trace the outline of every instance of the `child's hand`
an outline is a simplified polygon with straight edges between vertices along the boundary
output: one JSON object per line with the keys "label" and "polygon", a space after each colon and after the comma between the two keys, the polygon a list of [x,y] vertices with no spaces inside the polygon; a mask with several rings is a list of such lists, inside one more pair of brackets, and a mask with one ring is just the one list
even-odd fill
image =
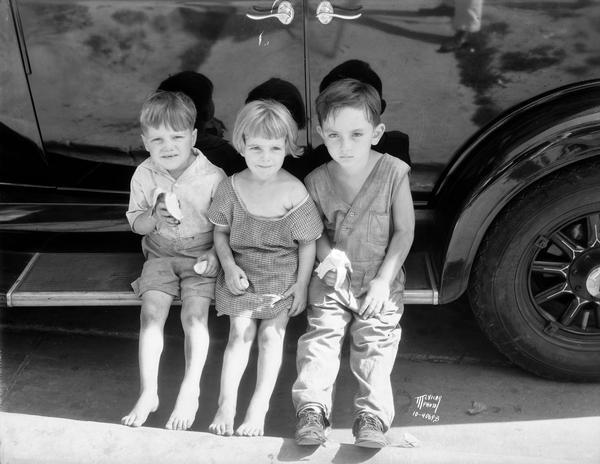
{"label": "child's hand", "polygon": [[364,319],[378,316],[381,312],[390,295],[390,289],[388,284],[384,280],[377,278],[370,281],[368,291],[359,310],[359,315]]}
{"label": "child's hand", "polygon": [[197,263],[200,263],[202,261],[206,262],[206,267],[202,274],[203,276],[210,277],[216,277],[220,269],[220,264],[215,250],[212,248],[200,255],[197,259]]}
{"label": "child's hand", "polygon": [[155,205],[153,214],[158,221],[167,223],[170,226],[177,226],[180,222],[171,215],[168,211],[166,205],[165,198],[165,194],[163,193],[159,195]]}
{"label": "child's hand", "polygon": [[284,293],[283,297],[286,298],[293,295],[293,302],[288,314],[289,317],[293,317],[301,313],[305,310],[307,303],[307,286],[295,283]]}
{"label": "child's hand", "polygon": [[240,295],[246,292],[248,280],[246,274],[238,265],[234,265],[229,268],[225,270],[225,279],[227,286],[231,293],[235,295]]}

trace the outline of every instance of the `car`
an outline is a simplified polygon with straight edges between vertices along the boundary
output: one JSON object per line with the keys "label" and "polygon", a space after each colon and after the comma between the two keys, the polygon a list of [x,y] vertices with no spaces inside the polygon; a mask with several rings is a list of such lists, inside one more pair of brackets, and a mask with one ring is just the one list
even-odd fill
{"label": "car", "polygon": [[416,238],[407,262],[406,304],[444,305],[467,295],[483,332],[512,362],[540,376],[570,380],[600,380],[600,29],[600,3],[544,0],[533,2],[501,0],[483,5],[482,28],[450,51],[439,46],[453,36],[452,19],[436,1],[342,0],[334,4],[317,0],[194,0],[190,2],[109,0],[11,0],[0,3],[0,50],[3,65],[0,74],[0,226],[3,267],[3,303],[6,307],[138,305],[129,285],[142,265],[139,243],[125,220],[131,173],[144,158],[137,115],[142,102],[166,77],[187,69],[207,75],[214,84],[215,124],[228,139],[236,114],[250,89],[274,76],[289,81],[301,91],[309,123],[299,136],[308,153],[321,142],[315,130],[314,102],[320,82],[330,69],[351,58],[366,61],[380,75],[387,104],[383,117],[387,129],[408,133],[412,165],[411,186],[417,220]]}

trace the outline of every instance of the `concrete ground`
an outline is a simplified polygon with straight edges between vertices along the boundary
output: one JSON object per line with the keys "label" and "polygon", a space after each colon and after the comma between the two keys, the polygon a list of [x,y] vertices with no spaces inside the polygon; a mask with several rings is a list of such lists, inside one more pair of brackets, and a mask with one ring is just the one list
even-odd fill
{"label": "concrete ground", "polygon": [[[295,320],[289,328],[282,371],[274,393],[264,438],[217,437],[206,432],[215,411],[222,354],[226,342],[227,322],[222,318],[210,318],[212,342],[203,378],[199,413],[191,432],[173,432],[162,429],[172,409],[183,368],[182,339],[176,309],[172,311],[166,330],[167,335],[160,376],[161,406],[142,428],[132,429],[119,425],[119,418],[130,409],[136,398],[138,385],[136,332],[138,311],[134,308],[9,311],[2,314],[0,366],[0,463],[170,462],[260,463],[264,462],[367,463],[587,463],[600,463],[600,385],[554,382],[537,378],[510,364],[484,339],[463,303],[440,308],[408,307],[403,318],[404,336],[393,374],[397,416],[388,435],[393,446],[377,452],[355,448],[351,432],[353,380],[344,355],[336,392],[332,430],[326,447],[302,449],[293,443],[294,417],[289,391],[295,376],[295,343],[303,328],[302,319]],[[254,351],[241,388],[239,410],[243,414],[253,387],[256,355]],[[425,403],[423,395],[431,395]]]}

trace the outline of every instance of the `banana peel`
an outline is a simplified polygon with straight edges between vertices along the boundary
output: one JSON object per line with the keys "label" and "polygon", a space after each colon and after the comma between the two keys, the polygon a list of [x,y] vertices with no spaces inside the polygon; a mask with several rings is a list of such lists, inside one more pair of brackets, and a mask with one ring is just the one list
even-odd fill
{"label": "banana peel", "polygon": [[174,192],[168,192],[162,189],[158,188],[154,191],[153,200],[153,209],[156,208],[156,205],[159,201],[164,200],[166,209],[170,215],[178,221],[182,220],[184,216],[181,210],[179,200]]}

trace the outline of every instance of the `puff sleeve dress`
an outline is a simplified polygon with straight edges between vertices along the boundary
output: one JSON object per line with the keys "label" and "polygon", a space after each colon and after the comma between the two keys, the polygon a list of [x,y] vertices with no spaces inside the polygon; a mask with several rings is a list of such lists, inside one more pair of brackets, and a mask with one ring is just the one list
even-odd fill
{"label": "puff sleeve dress", "polygon": [[223,270],[218,274],[215,294],[216,308],[219,315],[238,316],[261,319],[268,319],[277,316],[280,312],[289,310],[293,301],[293,296],[282,300],[282,295],[296,282],[298,265],[298,243],[308,243],[320,237],[323,227],[319,214],[314,203],[308,194],[302,202],[281,217],[269,218],[253,215],[247,211],[235,188],[235,175],[222,181],[217,190],[208,214],[210,221],[217,226],[225,226],[230,228],[230,245],[236,264],[243,269],[247,276],[250,286],[243,295],[235,295],[230,292],[226,284]]}

